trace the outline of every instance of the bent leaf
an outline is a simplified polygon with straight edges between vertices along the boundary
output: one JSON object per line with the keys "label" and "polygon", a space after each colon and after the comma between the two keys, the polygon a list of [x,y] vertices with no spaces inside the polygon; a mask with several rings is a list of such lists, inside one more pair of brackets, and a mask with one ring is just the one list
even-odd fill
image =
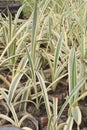
{"label": "bent leaf", "polygon": [[66,121],[67,125],[66,124],[63,130],[72,130],[73,124],[73,118],[72,117],[68,117],[67,122]]}
{"label": "bent leaf", "polygon": [[71,110],[73,118],[77,124],[78,125],[82,124],[81,123],[82,117],[80,108],[77,106],[76,107],[72,107]]}

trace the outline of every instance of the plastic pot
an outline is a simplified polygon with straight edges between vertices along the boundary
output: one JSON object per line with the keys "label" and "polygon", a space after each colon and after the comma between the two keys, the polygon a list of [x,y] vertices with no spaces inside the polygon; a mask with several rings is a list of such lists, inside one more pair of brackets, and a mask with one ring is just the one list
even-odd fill
{"label": "plastic pot", "polygon": [[14,126],[8,125],[6,126],[2,126],[1,125],[0,130],[22,130],[22,129]]}
{"label": "plastic pot", "polygon": [[38,123],[38,122],[30,113],[23,111],[25,112],[22,111],[17,113],[19,120],[26,115],[28,115],[28,117],[22,122],[21,127],[28,127],[32,129],[33,130],[39,130]]}
{"label": "plastic pot", "polygon": [[[0,101],[0,113],[8,116],[9,112],[8,106],[6,105],[7,104],[2,101]],[[0,126],[4,125],[7,121],[3,119],[0,119]]]}
{"label": "plastic pot", "polygon": [[[13,1],[7,0],[9,1],[4,0],[6,1],[2,0],[4,1],[0,1],[0,13],[3,14],[5,14],[7,17],[8,13],[8,9],[9,9],[13,17],[15,17],[15,13],[16,14],[18,10],[22,5],[20,1]],[[21,18],[23,18],[23,12],[21,12],[20,17]],[[3,16],[4,16],[5,15],[3,15]]]}

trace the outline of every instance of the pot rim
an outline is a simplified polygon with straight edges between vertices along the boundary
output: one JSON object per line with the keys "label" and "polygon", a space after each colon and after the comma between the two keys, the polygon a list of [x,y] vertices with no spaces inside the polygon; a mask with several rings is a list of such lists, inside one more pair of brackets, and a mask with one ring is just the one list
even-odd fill
{"label": "pot rim", "polygon": [[4,125],[0,126],[0,130],[2,130],[2,128],[8,128],[6,127],[11,128],[13,127],[14,128],[18,128],[20,130],[24,130],[21,128],[11,124],[6,124],[8,125]]}

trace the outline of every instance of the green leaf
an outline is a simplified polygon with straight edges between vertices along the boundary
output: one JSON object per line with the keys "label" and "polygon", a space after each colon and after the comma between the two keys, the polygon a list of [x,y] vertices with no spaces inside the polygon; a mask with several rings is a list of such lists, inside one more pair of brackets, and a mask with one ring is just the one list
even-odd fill
{"label": "green leaf", "polygon": [[11,35],[12,31],[12,16],[9,10],[8,11],[9,24],[8,37],[9,41],[8,39],[8,43],[11,39],[12,33]]}
{"label": "green leaf", "polygon": [[75,106],[77,107],[72,107],[71,110],[73,118],[77,124],[78,125],[82,124],[81,123],[82,118],[81,111],[79,107],[80,106]]}
{"label": "green leaf", "polygon": [[87,92],[84,92],[83,94],[76,99],[72,105],[76,104],[76,102],[80,101],[82,99],[87,96]]}
{"label": "green leaf", "polygon": [[[69,76],[69,96],[72,90],[73,90],[76,85],[77,80],[76,82],[77,78],[76,80],[76,61],[75,52],[75,48],[73,48],[70,53],[69,61],[68,70],[69,74],[68,72]],[[73,97],[70,103],[71,103],[75,100],[74,99]]]}
{"label": "green leaf", "polygon": [[60,110],[56,121],[55,123],[55,125],[57,121],[58,122],[59,119],[66,106],[67,106],[71,99],[79,90],[83,85],[85,83],[86,79],[87,78],[82,78],[71,92],[69,96],[66,100],[64,104],[62,106]]}
{"label": "green leaf", "polygon": [[[16,125],[14,121],[9,117],[3,114],[0,114],[0,118],[5,120],[11,123],[11,124]],[[1,125],[2,125],[2,124],[1,123]]]}
{"label": "green leaf", "polygon": [[18,67],[17,72],[13,80],[12,79],[12,83],[11,83],[8,95],[8,102],[10,103],[12,100],[15,93],[15,91],[21,78],[23,74],[23,72],[28,60],[26,56],[24,57],[23,57]]}
{"label": "green leaf", "polygon": [[51,123],[53,119],[53,114],[48,121],[47,128],[47,130],[50,130],[51,128]]}
{"label": "green leaf", "polygon": [[8,102],[8,95],[6,94],[7,93],[2,90],[0,90],[2,95],[6,102],[7,104]]}
{"label": "green leaf", "polygon": [[45,0],[45,2],[42,9],[42,13],[44,13],[46,9],[47,8],[50,1],[51,0]]}
{"label": "green leaf", "polygon": [[59,57],[62,44],[63,37],[63,33],[61,33],[57,46],[57,47],[55,51],[55,55],[54,64],[54,74],[55,74],[57,67],[57,65]]}
{"label": "green leaf", "polygon": [[25,112],[24,114],[26,114],[20,119],[19,124],[19,128],[21,126],[23,121],[26,119],[30,120],[35,126],[37,130],[38,129],[37,120],[30,114]]}
{"label": "green leaf", "polygon": [[9,106],[9,108],[11,112],[15,122],[15,125],[18,126],[18,122],[19,122],[17,115],[12,103],[8,104]]}
{"label": "green leaf", "polygon": [[12,35],[13,37],[15,33],[17,28],[18,19],[25,5],[24,3],[18,10],[15,16],[14,22],[14,26],[12,31]]}
{"label": "green leaf", "polygon": [[62,123],[58,125],[57,130],[59,130],[63,129],[66,124],[67,126],[67,123]]}
{"label": "green leaf", "polygon": [[[26,83],[25,88],[27,87],[27,89],[26,90],[22,89],[23,90],[22,98],[21,98],[21,101],[25,101],[28,100],[29,93],[30,93],[31,87],[30,87],[30,80],[27,81]],[[26,106],[27,106],[27,103],[25,102],[20,105],[20,109],[21,111],[26,111]],[[20,92],[18,94],[20,94]],[[28,87],[27,86],[28,86]]]}
{"label": "green leaf", "polygon": [[73,124],[73,117],[71,117],[69,116],[66,123],[68,124],[66,125],[65,125],[63,130],[72,130]]}
{"label": "green leaf", "polygon": [[32,76],[34,79],[34,67],[31,56],[30,55],[27,47],[25,43],[24,46],[25,47],[28,59],[31,70]]}
{"label": "green leaf", "polygon": [[43,96],[45,103],[46,108],[48,117],[50,120],[51,116],[50,104],[49,101],[47,91],[44,81],[42,78],[42,77],[39,72],[36,73],[40,84],[40,85],[43,92]]}
{"label": "green leaf", "polygon": [[76,63],[75,52],[75,48],[73,48],[70,53],[69,64],[69,93],[71,93],[71,92],[76,85]]}
{"label": "green leaf", "polygon": [[20,120],[18,124],[19,128],[23,122],[27,117],[28,119],[30,115],[30,119],[32,119],[32,116],[31,115],[27,113],[27,114],[24,115]]}
{"label": "green leaf", "polygon": [[3,51],[0,57],[0,61],[1,61],[4,55],[8,49],[12,44],[19,34],[23,31],[26,26],[27,28],[27,26],[30,22],[31,21],[27,20],[16,33],[11,40],[10,42],[9,40],[9,42]]}
{"label": "green leaf", "polygon": [[32,34],[31,47],[31,54],[33,59],[33,63],[35,63],[35,54],[36,44],[36,40],[35,42],[36,38],[36,32],[37,18],[37,0],[35,0],[34,10],[33,17],[32,30]]}

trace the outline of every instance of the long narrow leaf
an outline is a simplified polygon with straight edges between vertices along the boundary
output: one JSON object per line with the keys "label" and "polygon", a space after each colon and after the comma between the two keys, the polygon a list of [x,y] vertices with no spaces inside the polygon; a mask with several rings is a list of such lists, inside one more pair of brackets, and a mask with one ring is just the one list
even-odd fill
{"label": "long narrow leaf", "polygon": [[[9,117],[3,114],[0,114],[0,118],[3,119],[4,119],[14,125],[15,125],[15,122]],[[2,125],[2,124],[1,123],[1,125]]]}
{"label": "long narrow leaf", "polygon": [[68,117],[67,122],[66,121],[67,125],[65,125],[63,130],[72,130],[73,124],[73,117]]}
{"label": "long narrow leaf", "polygon": [[7,104],[8,102],[8,95],[6,94],[7,93],[2,90],[0,90],[3,97]]}
{"label": "long narrow leaf", "polygon": [[13,106],[11,102],[9,105],[9,107],[10,109],[13,117],[16,125],[18,126],[18,121],[19,123],[17,115]]}
{"label": "long narrow leaf", "polygon": [[44,99],[47,112],[49,120],[51,118],[51,114],[50,105],[49,101],[46,87],[44,81],[39,73],[40,72],[35,73],[37,74],[38,79],[40,83],[41,88],[43,92],[43,95]]}
{"label": "long narrow leaf", "polygon": [[81,125],[82,118],[81,111],[79,107],[77,105],[76,107],[72,107],[71,110],[73,118],[79,127],[80,123]]}
{"label": "long narrow leaf", "polygon": [[11,45],[16,38],[24,29],[30,22],[28,19],[27,21],[24,25],[23,23],[23,27],[22,25],[21,27],[17,32],[15,35],[8,44],[2,53],[0,57],[0,62],[2,58],[3,57],[7,50]]}
{"label": "long narrow leaf", "polygon": [[32,49],[31,53],[33,60],[34,63],[35,61],[35,54],[36,42],[35,43],[36,37],[36,32],[37,18],[37,0],[35,0],[34,12],[33,17],[32,30],[32,36],[31,47],[31,51]]}
{"label": "long narrow leaf", "polygon": [[[70,94],[72,90],[73,90],[76,85],[77,80],[76,82],[77,78],[76,80],[76,63],[75,52],[75,48],[73,48],[70,53],[69,63],[68,70],[69,74],[68,72],[69,76],[69,94]],[[71,103],[74,101],[74,98],[72,98]]]}
{"label": "long narrow leaf", "polygon": [[63,37],[63,33],[61,33],[57,46],[55,53],[54,68],[54,74],[56,71],[57,65],[59,57],[62,44]]}
{"label": "long narrow leaf", "polygon": [[[21,78],[23,74],[22,72],[24,69],[26,65],[28,60],[26,56],[22,59],[22,60],[20,64],[20,67],[18,67],[18,71],[19,70],[12,81],[11,85],[10,86],[8,97],[8,102],[10,103],[12,100],[15,93],[15,91]],[[20,70],[21,70],[21,71],[20,72]]]}
{"label": "long narrow leaf", "polygon": [[27,46],[24,44],[26,51],[29,63],[31,70],[31,72],[34,79],[34,69],[32,59],[29,53]]}

